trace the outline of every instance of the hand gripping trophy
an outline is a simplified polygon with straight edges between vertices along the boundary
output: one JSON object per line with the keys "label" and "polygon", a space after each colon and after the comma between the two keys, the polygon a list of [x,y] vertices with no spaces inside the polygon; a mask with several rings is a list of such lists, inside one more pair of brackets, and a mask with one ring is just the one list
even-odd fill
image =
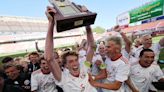
{"label": "hand gripping trophy", "polygon": [[87,26],[93,24],[94,24],[94,22],[96,18],[96,15],[98,14],[88,11],[89,10],[84,11],[82,6],[78,5],[74,4],[76,3],[71,2],[68,0],[49,0],[49,1],[57,11],[56,15],[55,13],[55,18],[56,22],[57,32],[60,32],[75,28],[81,27],[83,26]]}

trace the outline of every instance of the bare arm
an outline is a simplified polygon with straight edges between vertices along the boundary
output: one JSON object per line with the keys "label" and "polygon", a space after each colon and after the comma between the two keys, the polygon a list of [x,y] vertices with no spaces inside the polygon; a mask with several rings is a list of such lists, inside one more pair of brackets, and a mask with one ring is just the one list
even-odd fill
{"label": "bare arm", "polygon": [[131,50],[132,43],[125,34],[125,33],[122,32],[120,33],[122,37],[125,42],[125,49],[129,54]]}
{"label": "bare arm", "polygon": [[124,82],[129,86],[129,87],[132,91],[133,92],[139,92],[137,88],[135,87],[130,78],[127,78],[129,79]]}
{"label": "bare arm", "polygon": [[37,51],[38,52],[44,53],[43,52],[45,51],[40,50],[38,46],[38,41],[35,42],[35,47]]}
{"label": "bare arm", "polygon": [[53,43],[53,35],[54,25],[55,23],[54,18],[55,10],[51,7],[47,7],[46,15],[47,15],[49,21],[48,26],[48,30],[46,39],[45,48],[45,58],[48,63],[49,66],[56,80],[60,81],[61,79],[61,70],[57,62],[55,61],[53,60],[55,60],[53,56],[53,46],[54,48]]}
{"label": "bare arm", "polygon": [[87,61],[92,62],[92,60],[94,53],[94,39],[92,31],[90,26],[87,26],[86,29],[87,35],[87,39],[88,45],[86,59]]}
{"label": "bare arm", "polygon": [[112,83],[101,83],[94,81],[89,75],[89,81],[92,86],[97,87],[98,87],[111,90],[117,90],[121,87],[122,83],[123,82],[115,81]]}
{"label": "bare arm", "polygon": [[106,67],[105,69],[101,69],[98,75],[96,75],[94,80],[98,80],[107,78],[107,76]]}
{"label": "bare arm", "polygon": [[121,32],[121,28],[119,26],[115,26],[114,29],[116,32],[119,32],[123,39],[125,43],[125,49],[129,54],[131,49],[132,43],[125,34],[126,33]]}

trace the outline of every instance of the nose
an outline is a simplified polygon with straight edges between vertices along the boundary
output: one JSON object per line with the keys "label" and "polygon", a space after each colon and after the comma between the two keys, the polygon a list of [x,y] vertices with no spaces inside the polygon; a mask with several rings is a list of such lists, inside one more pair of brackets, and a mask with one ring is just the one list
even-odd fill
{"label": "nose", "polygon": [[154,58],[148,58],[147,62],[148,60],[148,63],[152,63],[154,60]]}

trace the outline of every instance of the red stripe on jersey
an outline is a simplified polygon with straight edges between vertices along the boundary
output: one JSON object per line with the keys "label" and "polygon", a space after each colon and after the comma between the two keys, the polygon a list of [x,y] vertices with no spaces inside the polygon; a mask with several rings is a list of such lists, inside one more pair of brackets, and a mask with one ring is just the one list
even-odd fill
{"label": "red stripe on jersey", "polygon": [[33,72],[32,73],[32,74],[36,74],[41,73],[41,69],[39,69]]}

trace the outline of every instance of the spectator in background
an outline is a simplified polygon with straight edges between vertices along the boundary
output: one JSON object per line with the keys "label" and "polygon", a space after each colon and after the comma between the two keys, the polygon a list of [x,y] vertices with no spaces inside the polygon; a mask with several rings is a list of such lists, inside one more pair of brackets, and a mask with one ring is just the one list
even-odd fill
{"label": "spectator in background", "polygon": [[36,39],[35,43],[35,47],[38,53],[44,53],[44,51],[39,49],[38,45],[38,41]]}
{"label": "spectator in background", "polygon": [[3,72],[0,72],[0,92],[24,92],[22,88],[18,86],[14,85],[9,85],[5,83],[5,76]]}
{"label": "spectator in background", "polygon": [[140,46],[136,51],[134,54],[134,57],[139,59],[140,52],[144,49],[149,49],[153,50],[154,54],[155,52],[155,57],[154,61],[156,61],[153,63],[157,63],[157,62],[159,58],[159,54],[162,47],[163,49],[164,45],[163,42],[164,44],[164,37],[160,39],[160,41],[159,42],[154,44],[152,43],[152,39],[151,35],[145,35],[143,36],[142,37],[142,42],[143,46]]}
{"label": "spectator in background", "polygon": [[14,64],[17,65],[17,66],[22,73],[28,73],[28,62],[23,58],[19,59],[15,59]]}
{"label": "spectator in background", "polygon": [[5,82],[7,85],[16,85],[20,87],[26,91],[24,92],[30,92],[30,75],[25,74],[20,72],[20,71],[17,67],[16,65],[12,64],[8,63],[10,64],[5,64],[4,67],[5,74],[6,74],[8,78]]}
{"label": "spectator in background", "polygon": [[2,63],[5,64],[11,62],[15,61],[14,60],[12,57],[6,56],[8,57],[4,57],[2,60]]}
{"label": "spectator in background", "polygon": [[38,64],[40,56],[39,55],[37,52],[33,52],[28,55],[30,62],[30,64],[28,64],[28,73],[30,74],[34,71],[40,68],[39,63]]}
{"label": "spectator in background", "polygon": [[105,45],[104,44],[100,44],[98,47],[98,54],[100,54],[102,58],[102,59],[105,63],[106,58],[105,47]]}
{"label": "spectator in background", "polygon": [[[31,91],[34,92],[57,92],[55,81],[56,81],[51,72],[49,68],[47,63],[44,58],[41,58],[40,61],[40,69],[37,70],[32,73],[31,78]],[[59,92],[61,92],[60,90]]]}

